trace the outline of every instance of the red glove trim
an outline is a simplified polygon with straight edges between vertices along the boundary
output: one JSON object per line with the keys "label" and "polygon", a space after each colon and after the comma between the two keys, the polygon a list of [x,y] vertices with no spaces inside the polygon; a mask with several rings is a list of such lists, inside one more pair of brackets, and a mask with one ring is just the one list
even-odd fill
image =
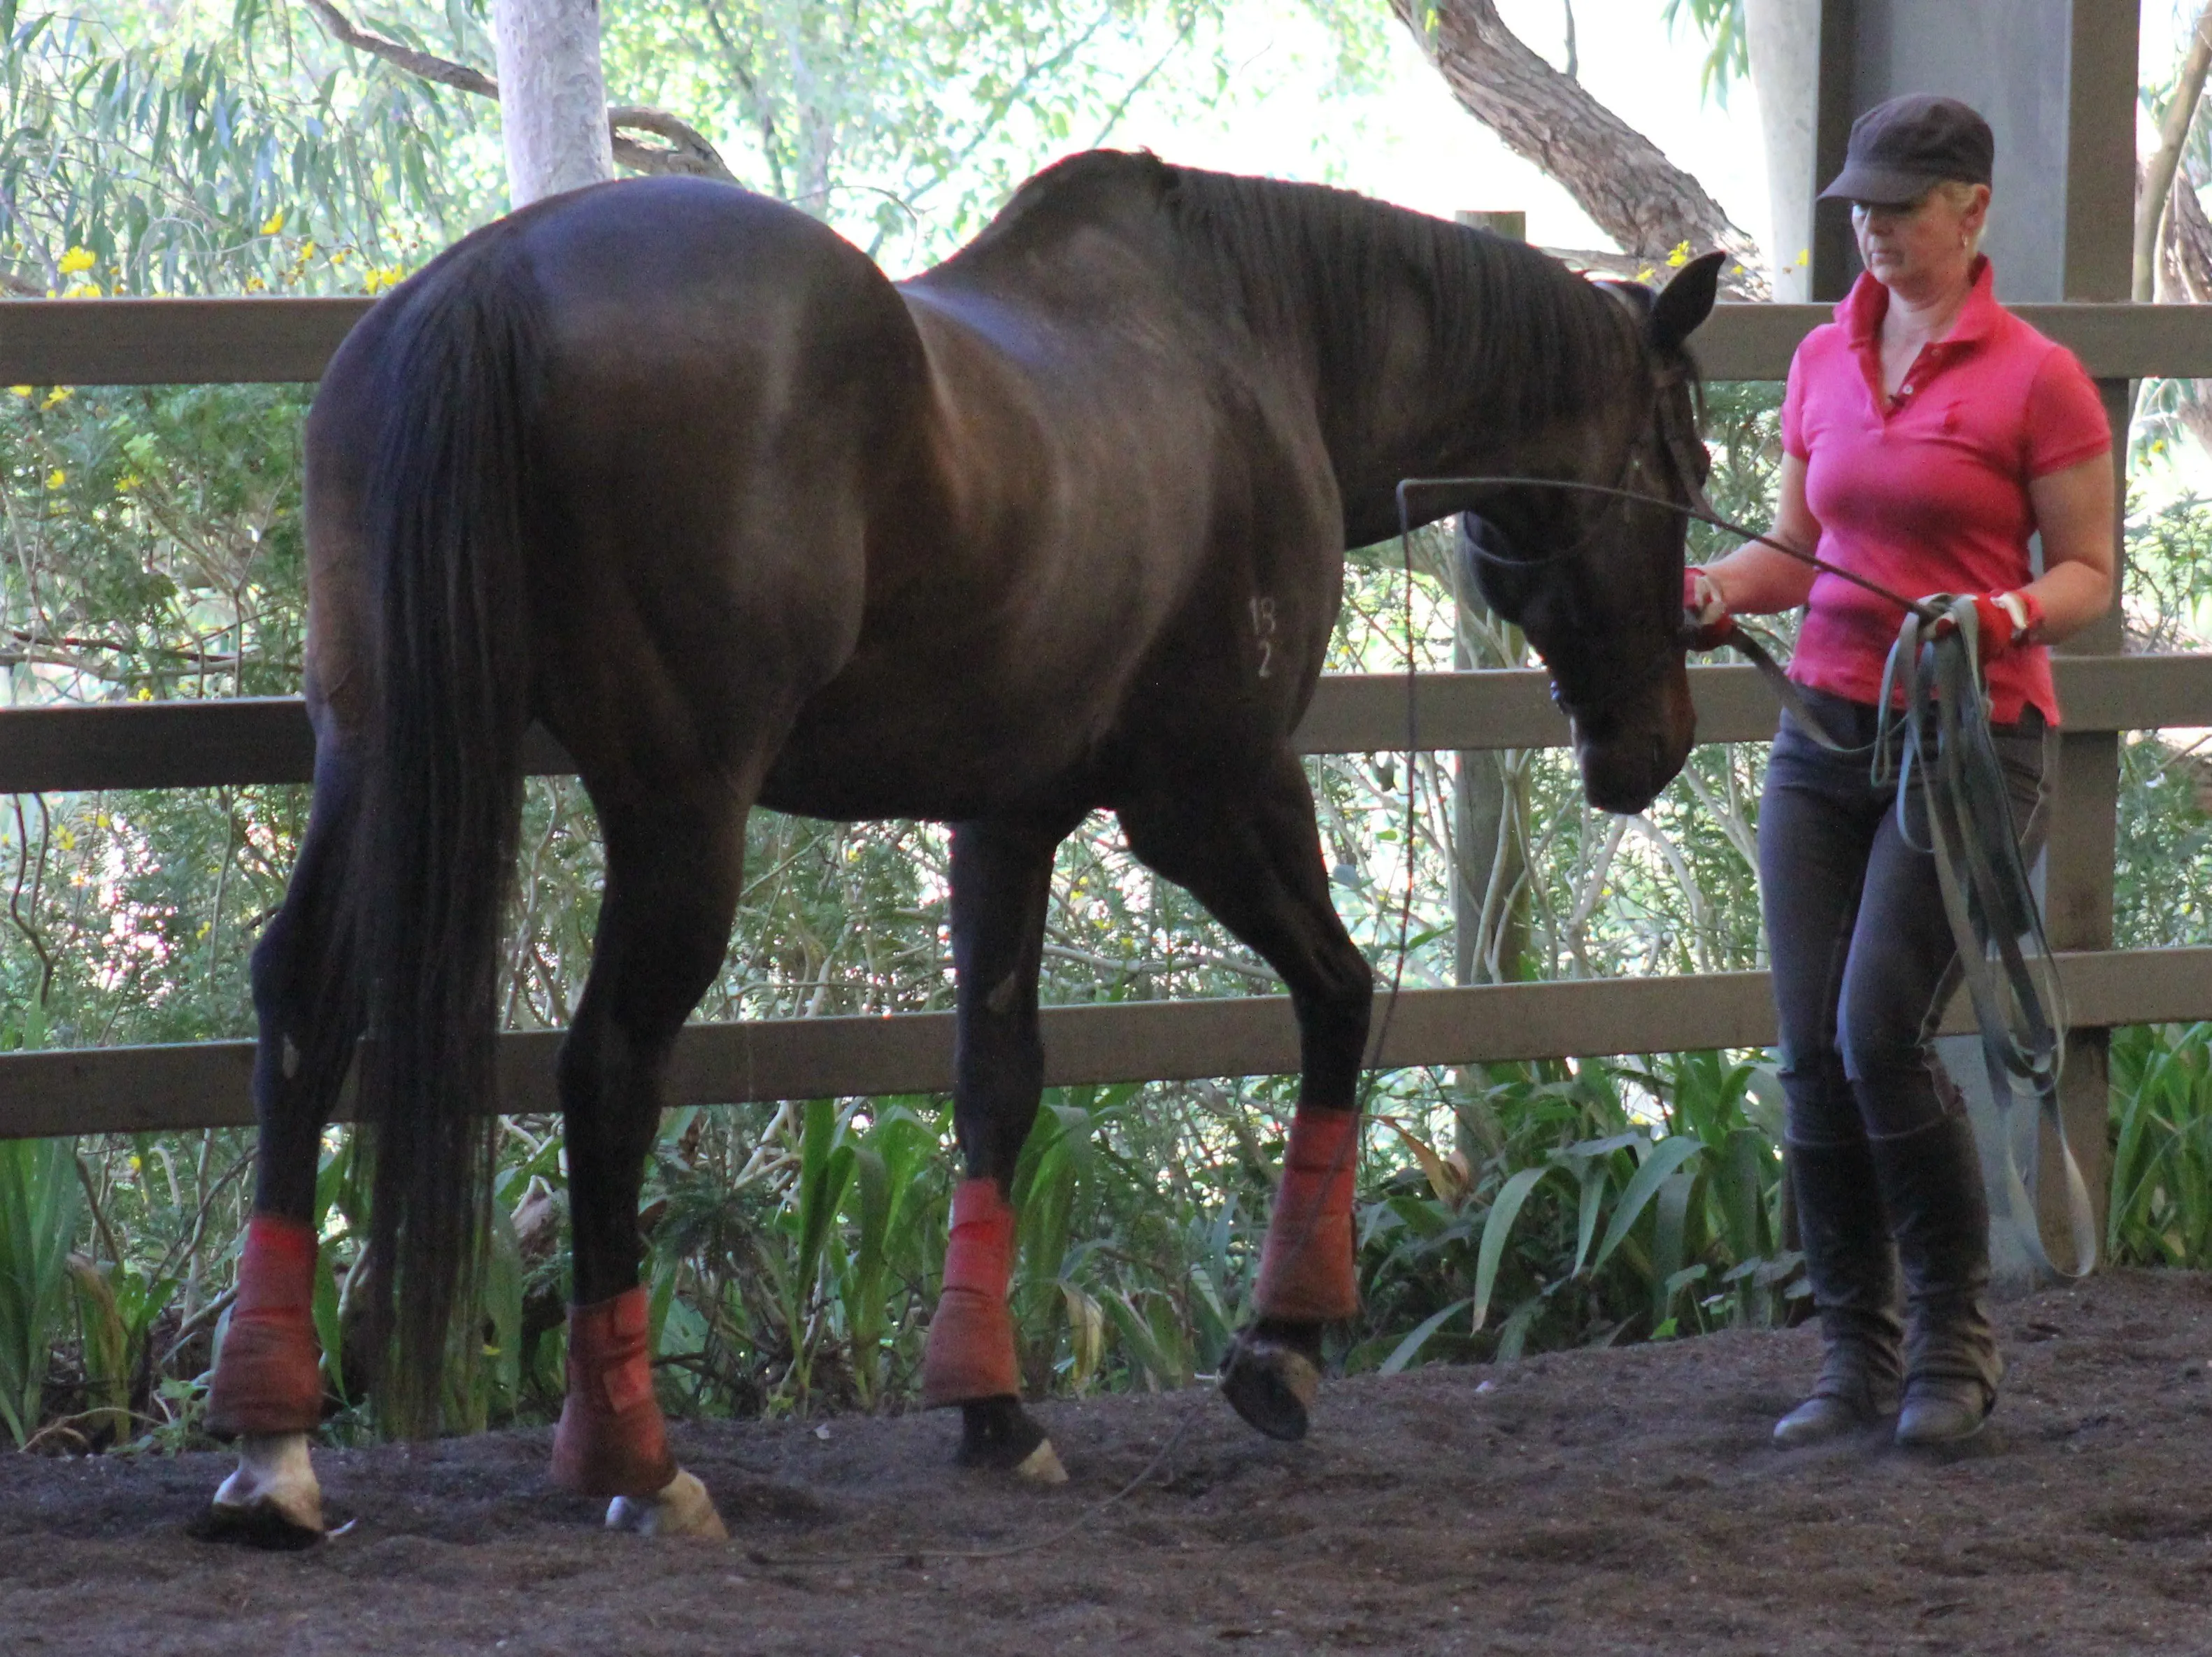
{"label": "red glove trim", "polygon": [[251,1219],[240,1260],[237,1292],[210,1393],[208,1429],[221,1436],[312,1432],[321,1421],[323,1393],[319,1343],[312,1317],[319,1240],[307,1223],[272,1214],[257,1214]]}
{"label": "red glove trim", "polygon": [[1358,1112],[1302,1106],[1294,1118],[1285,1154],[1284,1172],[1267,1235],[1253,1303],[1261,1317],[1297,1322],[1326,1322],[1348,1318],[1358,1311],[1358,1298],[1354,1265],[1352,1214],[1358,1161]]}

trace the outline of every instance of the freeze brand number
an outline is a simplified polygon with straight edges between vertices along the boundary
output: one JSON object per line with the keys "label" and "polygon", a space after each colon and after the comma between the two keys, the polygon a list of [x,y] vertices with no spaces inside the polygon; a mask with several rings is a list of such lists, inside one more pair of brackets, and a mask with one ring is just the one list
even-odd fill
{"label": "freeze brand number", "polygon": [[1259,647],[1260,657],[1257,677],[1264,679],[1272,677],[1272,660],[1277,628],[1276,603],[1273,597],[1255,596],[1248,602],[1253,635]]}

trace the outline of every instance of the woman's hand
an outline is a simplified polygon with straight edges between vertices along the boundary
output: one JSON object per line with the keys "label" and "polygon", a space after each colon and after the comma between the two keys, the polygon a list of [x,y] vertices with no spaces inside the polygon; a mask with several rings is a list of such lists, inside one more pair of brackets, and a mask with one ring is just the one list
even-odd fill
{"label": "woman's hand", "polygon": [[1690,565],[1684,570],[1683,602],[1686,628],[1686,648],[1701,652],[1717,649],[1726,644],[1735,631],[1735,625],[1717,586],[1702,566]]}

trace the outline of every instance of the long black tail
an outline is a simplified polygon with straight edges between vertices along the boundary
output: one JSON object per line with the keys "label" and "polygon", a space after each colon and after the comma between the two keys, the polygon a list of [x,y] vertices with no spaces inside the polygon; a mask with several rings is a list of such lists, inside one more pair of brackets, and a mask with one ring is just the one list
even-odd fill
{"label": "long black tail", "polygon": [[494,239],[424,273],[382,353],[383,424],[368,487],[380,705],[367,762],[356,910],[370,1014],[359,1102],[374,1146],[372,1350],[394,1355],[377,1387],[387,1418],[406,1433],[434,1430],[454,1313],[472,1302],[485,1221],[495,1123],[495,1045],[501,934],[517,847],[530,661],[521,551],[528,466],[524,429],[539,334],[535,291],[526,271]]}

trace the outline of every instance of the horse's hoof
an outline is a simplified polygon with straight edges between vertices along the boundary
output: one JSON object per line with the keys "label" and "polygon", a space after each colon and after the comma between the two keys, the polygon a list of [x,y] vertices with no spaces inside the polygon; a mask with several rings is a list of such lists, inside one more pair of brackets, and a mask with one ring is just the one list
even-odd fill
{"label": "horse's hoof", "polygon": [[306,1434],[244,1435],[240,1442],[240,1465],[219,1487],[207,1516],[209,1535],[269,1549],[297,1549],[321,1541],[325,1534],[319,1488],[313,1471]]}
{"label": "horse's hoof", "polygon": [[1278,1338],[1246,1332],[1234,1342],[1223,1368],[1219,1383],[1222,1392],[1246,1422],[1266,1435],[1283,1441],[1297,1441],[1307,1436],[1310,1410],[1317,1394],[1321,1378],[1318,1366],[1307,1355]]}
{"label": "horse's hoof", "polygon": [[672,1481],[650,1497],[616,1496],[611,1501],[605,1520],[606,1527],[655,1538],[682,1538],[715,1541],[727,1540],[727,1532],[702,1480],[680,1468]]}
{"label": "horse's hoof", "polygon": [[1058,1486],[1068,1483],[1068,1474],[1047,1437],[1041,1441],[1024,1459],[1013,1468],[1016,1478],[1042,1487]]}
{"label": "horse's hoof", "polygon": [[1043,1429],[1034,1421],[1012,1396],[963,1402],[963,1436],[956,1460],[963,1467],[1012,1473],[1025,1482],[1048,1486],[1066,1483],[1067,1476]]}

